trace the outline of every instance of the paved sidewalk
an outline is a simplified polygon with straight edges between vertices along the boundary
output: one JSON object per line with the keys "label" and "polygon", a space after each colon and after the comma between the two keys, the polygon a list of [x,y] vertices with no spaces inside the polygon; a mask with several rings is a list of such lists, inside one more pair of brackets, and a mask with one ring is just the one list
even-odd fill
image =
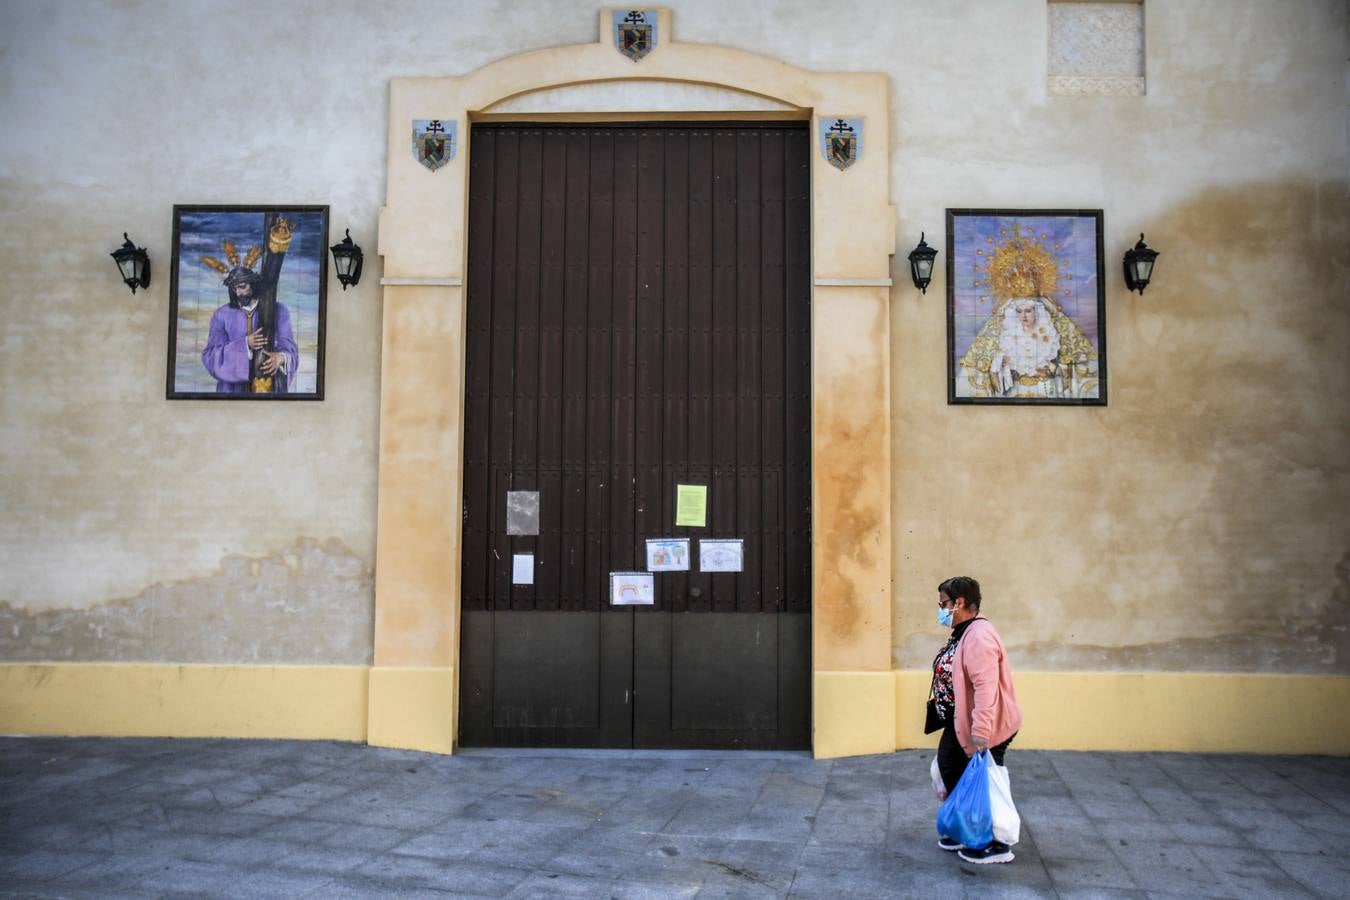
{"label": "paved sidewalk", "polygon": [[478,751],[447,757],[329,742],[0,738],[0,897],[583,897],[587,898],[760,897],[1346,897],[1350,891],[1350,760],[1325,758],[1009,751],[1012,784],[1023,818],[1023,837],[1012,865],[972,866],[936,848],[927,751],[822,762],[793,754]]}

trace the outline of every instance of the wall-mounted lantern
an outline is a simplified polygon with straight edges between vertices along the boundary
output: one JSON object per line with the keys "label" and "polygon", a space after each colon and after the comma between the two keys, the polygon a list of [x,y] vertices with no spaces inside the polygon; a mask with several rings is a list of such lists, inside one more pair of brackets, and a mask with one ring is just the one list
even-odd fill
{"label": "wall-mounted lantern", "polygon": [[926,288],[930,283],[935,259],[938,251],[925,243],[924,236],[925,232],[921,232],[921,238],[919,243],[911,252],[908,257],[910,263],[912,279],[915,287],[919,289],[926,295]]}
{"label": "wall-mounted lantern", "polygon": [[134,295],[138,287],[148,288],[151,276],[150,260],[145,249],[136,247],[129,239],[128,234],[124,231],[124,244],[110,254],[114,259],[124,281]]}
{"label": "wall-mounted lantern", "polygon": [[336,273],[344,291],[350,286],[358,284],[361,276],[363,261],[363,252],[360,246],[354,243],[351,239],[349,229],[345,229],[346,235],[340,243],[333,245],[330,249],[333,256]]}
{"label": "wall-mounted lantern", "polygon": [[1148,247],[1144,242],[1144,235],[1141,233],[1139,242],[1124,254],[1124,278],[1127,290],[1136,290],[1142,295],[1150,280],[1155,261],[1160,253]]}

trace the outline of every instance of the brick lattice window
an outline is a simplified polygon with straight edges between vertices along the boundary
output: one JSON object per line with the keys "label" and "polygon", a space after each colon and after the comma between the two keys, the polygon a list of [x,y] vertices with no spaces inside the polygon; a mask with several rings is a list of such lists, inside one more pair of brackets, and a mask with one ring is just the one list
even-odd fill
{"label": "brick lattice window", "polygon": [[1137,96],[1145,94],[1144,7],[1143,2],[1080,2],[1076,0],[1051,0],[1048,4],[1048,93],[1056,95]]}

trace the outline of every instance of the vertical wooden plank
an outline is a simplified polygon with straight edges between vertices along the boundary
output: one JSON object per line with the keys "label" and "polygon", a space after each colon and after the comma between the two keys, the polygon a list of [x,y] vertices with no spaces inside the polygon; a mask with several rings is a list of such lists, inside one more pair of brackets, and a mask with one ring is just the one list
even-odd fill
{"label": "vertical wooden plank", "polygon": [[[709,483],[712,469],[714,421],[713,414],[713,361],[714,211],[713,128],[705,126],[691,132],[689,150],[689,222],[688,226],[689,282],[689,420],[687,464],[683,472],[677,472],[667,491],[669,502],[674,503],[676,483]],[[712,609],[712,578],[697,571],[697,539],[709,535],[708,529],[679,528],[675,533],[690,537],[693,557],[688,581],[687,610],[705,612]],[[673,512],[668,520],[674,524]]]}
{"label": "vertical wooden plank", "polygon": [[786,293],[786,364],[788,394],[786,408],[787,477],[785,514],[787,529],[785,603],[790,612],[805,612],[811,609],[810,480],[811,453],[810,336],[811,300],[810,267],[810,177],[811,155],[808,132],[792,132],[785,141],[786,171],[785,245]]}
{"label": "vertical wooden plank", "polygon": [[784,190],[785,186],[784,129],[767,129],[763,132],[761,151],[762,194],[761,201],[760,283],[761,297],[761,405],[763,477],[760,502],[761,536],[762,610],[777,611],[782,607],[783,575],[783,530],[782,507],[786,456],[784,439],[786,390],[784,365],[785,349]]}
{"label": "vertical wooden plank", "polygon": [[612,397],[611,441],[613,489],[610,499],[611,520],[610,565],[613,570],[631,570],[637,568],[635,545],[635,460],[637,248],[638,129],[619,129],[614,137],[614,175]]}
{"label": "vertical wooden plank", "polygon": [[[495,466],[506,462],[508,469],[513,458],[514,416],[518,217],[519,133],[510,129],[498,132],[497,175],[494,186],[494,207],[492,300],[493,316],[491,384],[491,461]],[[511,541],[505,536],[502,485],[510,485],[509,479],[490,478],[488,504],[491,511],[489,542],[493,607],[499,609],[511,608]]]}
{"label": "vertical wooden plank", "polygon": [[[737,537],[736,495],[737,430],[737,276],[738,264],[737,131],[730,128],[717,128],[713,140],[713,190],[712,425],[712,470],[709,488],[710,529],[703,535],[717,537]],[[716,612],[735,611],[738,574],[716,574],[711,576],[712,609]]]}
{"label": "vertical wooden plank", "polygon": [[474,129],[471,133],[468,233],[469,253],[467,263],[464,475],[463,480],[464,507],[462,543],[461,606],[467,610],[485,610],[490,595],[487,556],[491,511],[488,493],[490,454],[490,378],[491,372],[494,185],[496,131]]}
{"label": "vertical wooden plank", "polygon": [[588,240],[586,457],[587,461],[586,609],[603,609],[607,607],[608,572],[612,567],[610,561],[610,495],[614,488],[611,462],[612,369],[614,271],[613,266],[614,194],[615,151],[613,131],[598,128],[591,133],[589,236]]}
{"label": "vertical wooden plank", "polygon": [[539,344],[538,487],[540,494],[540,532],[536,543],[535,591],[536,609],[559,610],[561,601],[562,523],[562,406],[564,351],[563,320],[565,309],[565,225],[566,157],[565,132],[555,129],[542,130],[539,286]]}
{"label": "vertical wooden plank", "polygon": [[[662,452],[664,379],[663,375],[664,311],[664,149],[665,131],[646,127],[638,131],[638,174],[636,190],[636,289],[635,326],[636,367],[635,376],[635,521],[633,555],[635,568],[645,569],[645,538],[661,536]],[[659,594],[665,579],[658,577],[658,607],[663,608]]]}
{"label": "vertical wooden plank", "polygon": [[764,474],[760,440],[762,395],[760,352],[761,305],[760,288],[761,262],[761,168],[762,128],[741,129],[737,137],[737,172],[736,409],[736,535],[744,540],[743,570],[737,582],[737,611],[759,612],[762,578],[760,482]]}
{"label": "vertical wooden plank", "polygon": [[563,300],[564,310],[563,368],[562,483],[559,505],[562,518],[562,558],[560,562],[560,609],[587,609],[585,583],[587,472],[586,432],[587,412],[587,317],[588,253],[590,197],[590,140],[588,131],[579,128],[566,131]]}
{"label": "vertical wooden plank", "polygon": [[[542,132],[538,129],[517,129],[519,148],[516,305],[514,413],[514,433],[512,442],[510,490],[538,491],[537,468],[539,441],[540,268],[542,164]],[[511,609],[526,610],[534,608],[537,585],[513,585],[511,589]],[[537,545],[537,536],[518,536],[511,539],[511,553],[534,553]]]}
{"label": "vertical wooden plank", "polygon": [[[689,161],[690,129],[675,129],[665,133],[663,276],[664,315],[662,319],[664,392],[662,432],[658,450],[660,469],[654,503],[658,508],[658,536],[673,535],[675,518],[674,487],[687,471],[689,422],[689,327],[689,220],[690,194]],[[675,612],[687,610],[688,573],[668,573],[660,578],[663,608]]]}

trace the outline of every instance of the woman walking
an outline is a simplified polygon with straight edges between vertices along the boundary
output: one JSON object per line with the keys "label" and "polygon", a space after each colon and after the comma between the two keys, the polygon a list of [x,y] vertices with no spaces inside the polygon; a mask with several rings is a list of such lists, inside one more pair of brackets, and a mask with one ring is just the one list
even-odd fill
{"label": "woman walking", "polygon": [[[993,625],[981,615],[981,592],[977,580],[960,575],[946,580],[938,588],[938,622],[953,629],[950,638],[934,659],[932,691],[935,711],[943,723],[937,754],[938,769],[948,794],[953,790],[974,754],[990,749],[994,762],[1002,766],[1007,748],[1023,723],[1004,645]],[[939,846],[944,850],[957,852],[967,862],[984,864],[1012,862],[1014,856],[1009,845],[996,841],[983,848],[968,848],[944,835],[939,837]]]}

